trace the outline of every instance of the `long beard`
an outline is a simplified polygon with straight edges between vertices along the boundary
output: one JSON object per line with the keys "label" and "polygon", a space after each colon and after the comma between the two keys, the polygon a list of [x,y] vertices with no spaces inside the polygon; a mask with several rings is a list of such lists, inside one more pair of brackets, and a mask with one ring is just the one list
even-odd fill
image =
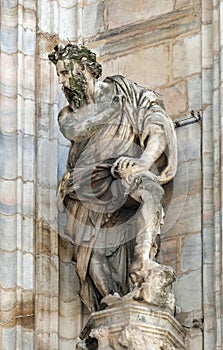
{"label": "long beard", "polygon": [[84,74],[78,74],[74,77],[70,78],[69,82],[70,88],[64,87],[62,88],[69,105],[75,109],[78,109],[82,107],[87,98],[86,94],[87,88],[87,82],[85,77]]}

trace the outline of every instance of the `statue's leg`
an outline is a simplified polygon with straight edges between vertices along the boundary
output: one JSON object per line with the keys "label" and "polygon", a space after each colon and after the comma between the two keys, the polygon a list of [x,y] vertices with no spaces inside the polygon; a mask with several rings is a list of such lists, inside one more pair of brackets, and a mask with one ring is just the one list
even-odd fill
{"label": "statue's leg", "polygon": [[134,222],[136,227],[136,237],[133,262],[130,268],[130,275],[134,286],[140,285],[143,281],[143,277],[146,273],[150,266],[154,264],[152,261],[154,257],[154,253],[156,245],[156,237],[160,227],[160,222],[162,210],[162,204],[164,192],[163,188],[158,184],[148,179],[144,179],[142,186],[141,186],[131,194],[131,196],[141,202],[140,208],[134,218]]}
{"label": "statue's leg", "polygon": [[92,279],[97,290],[98,290],[102,297],[104,297],[110,293],[115,291],[114,283],[113,282],[111,273],[107,259],[105,249],[94,249],[92,253],[89,268],[89,273]]}

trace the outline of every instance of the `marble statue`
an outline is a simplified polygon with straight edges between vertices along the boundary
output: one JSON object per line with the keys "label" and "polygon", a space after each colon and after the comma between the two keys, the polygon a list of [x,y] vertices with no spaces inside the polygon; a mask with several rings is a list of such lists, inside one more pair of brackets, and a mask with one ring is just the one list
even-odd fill
{"label": "marble statue", "polygon": [[61,133],[71,142],[67,165],[67,170],[60,183],[59,194],[60,203],[66,209],[67,219],[64,235],[73,245],[73,258],[80,281],[80,298],[90,311],[99,310],[109,294],[119,298],[145,283],[148,271],[155,266],[154,258],[157,251],[156,237],[159,232],[163,216],[163,209],[162,205],[164,193],[162,185],[173,179],[177,168],[177,151],[175,131],[171,120],[161,106],[155,93],[119,75],[108,77],[103,81],[99,79],[102,72],[101,65],[97,62],[95,54],[84,46],[69,43],[65,46],[60,45],[55,47],[49,58],[56,66],[58,78],[68,103],[59,113],[58,120]]}

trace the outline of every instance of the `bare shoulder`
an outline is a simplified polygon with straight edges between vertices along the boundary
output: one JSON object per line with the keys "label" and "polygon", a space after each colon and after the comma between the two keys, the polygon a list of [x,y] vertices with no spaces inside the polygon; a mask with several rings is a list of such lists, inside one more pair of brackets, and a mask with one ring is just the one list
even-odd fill
{"label": "bare shoulder", "polygon": [[103,80],[105,81],[97,81],[95,85],[95,94],[96,100],[100,100],[101,101],[105,99],[109,99],[114,92],[114,85],[112,81],[107,81]]}
{"label": "bare shoulder", "polygon": [[58,119],[59,121],[68,116],[72,114],[72,112],[73,112],[69,106],[69,105],[65,107],[59,112],[58,117]]}

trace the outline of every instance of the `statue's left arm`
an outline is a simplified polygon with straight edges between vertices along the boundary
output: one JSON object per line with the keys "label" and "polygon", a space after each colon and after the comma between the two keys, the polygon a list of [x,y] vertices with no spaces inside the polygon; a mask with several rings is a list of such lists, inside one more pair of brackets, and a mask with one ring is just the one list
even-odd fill
{"label": "statue's left arm", "polygon": [[121,178],[125,178],[131,175],[144,174],[150,177],[154,180],[158,181],[158,178],[149,170],[153,165],[161,156],[164,152],[166,147],[166,141],[163,128],[161,125],[151,124],[148,129],[149,133],[149,137],[145,148],[142,154],[139,158],[121,157],[114,163],[113,167]]}
{"label": "statue's left arm", "polygon": [[[139,141],[142,151],[141,156],[133,158],[129,157],[120,157],[113,165],[112,170],[112,174],[118,177],[125,178],[131,175],[145,175],[156,181],[164,183],[172,178],[176,170],[175,161],[177,157],[175,143],[175,133],[171,119],[167,115],[158,100],[156,95],[151,91],[136,84],[121,76],[115,76],[113,78],[119,88],[119,94],[122,94],[125,102],[123,109],[128,119],[129,123],[135,131]],[[163,154],[167,149],[167,167],[163,170],[167,172],[159,178],[152,172],[152,167]]]}

